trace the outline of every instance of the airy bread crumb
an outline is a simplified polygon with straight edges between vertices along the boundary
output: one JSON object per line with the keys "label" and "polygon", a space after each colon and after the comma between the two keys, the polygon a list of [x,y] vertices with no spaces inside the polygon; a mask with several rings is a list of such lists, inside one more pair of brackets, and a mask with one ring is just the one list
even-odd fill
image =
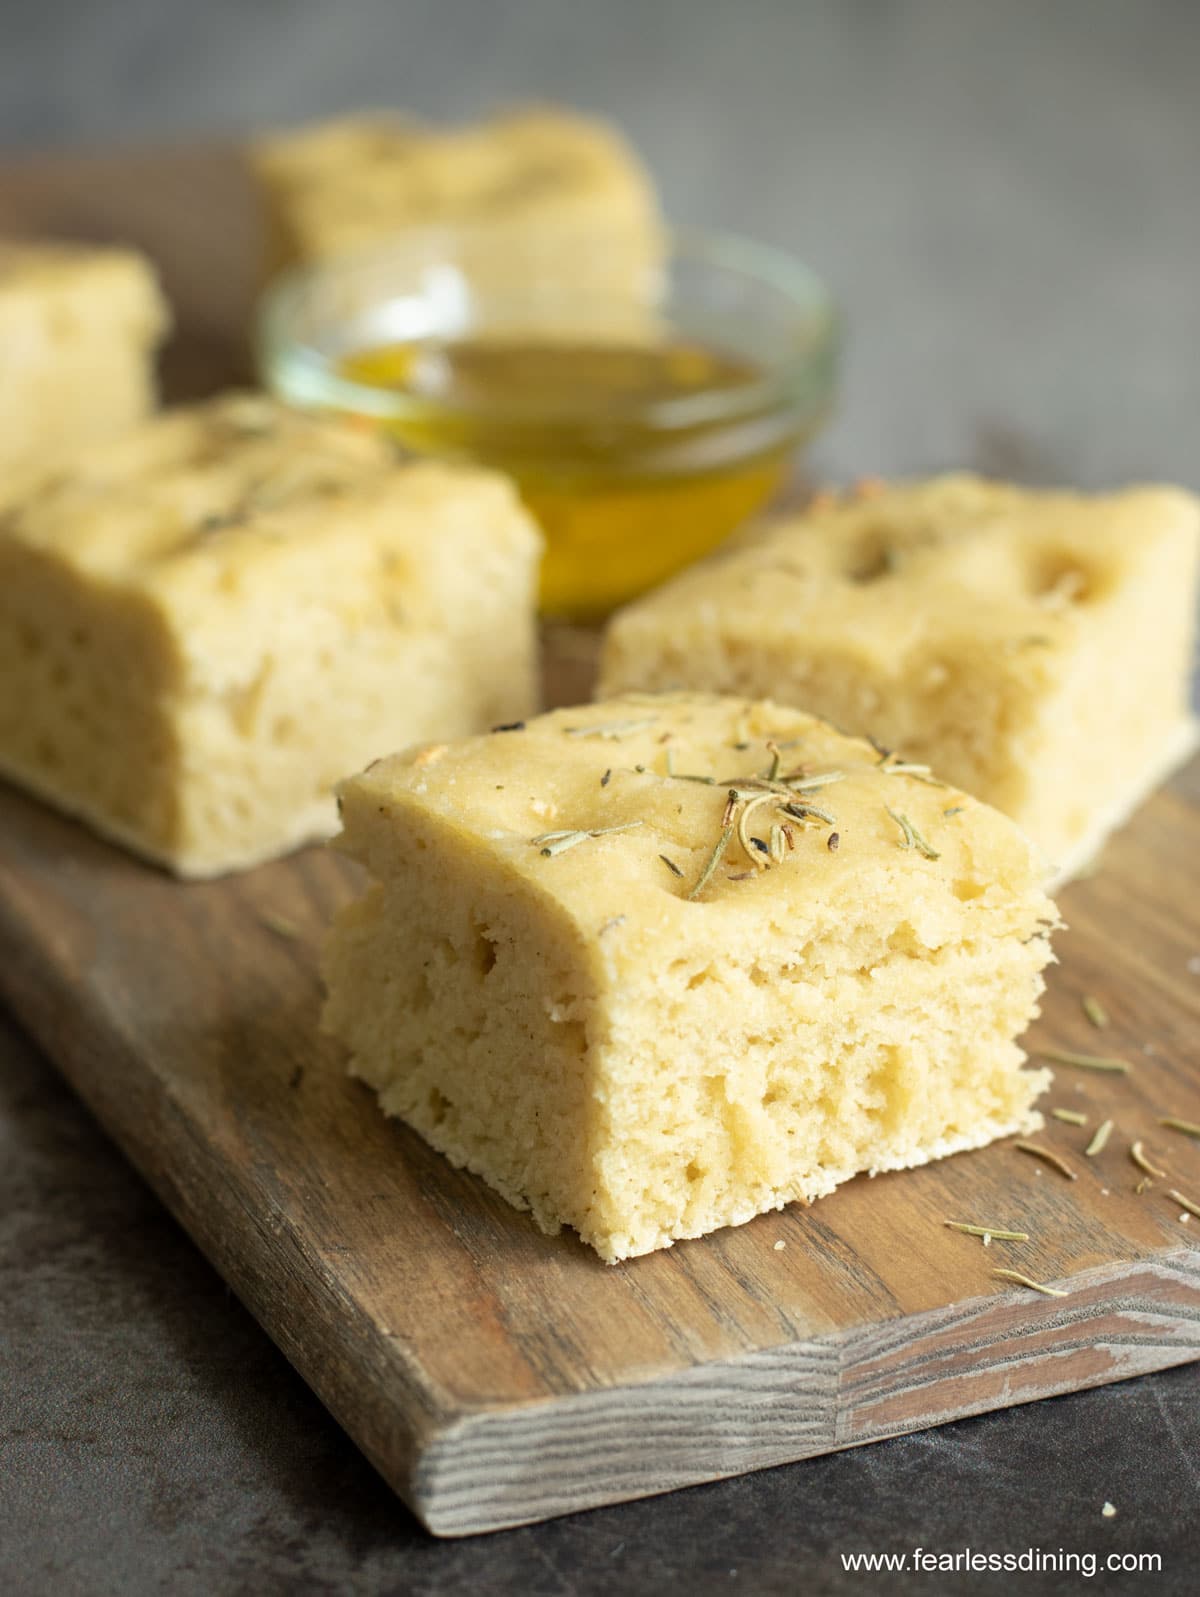
{"label": "airy bread crumb", "polygon": [[[379,1093],[382,1106],[552,1230],[569,1224],[609,1262],[644,1253],[796,1201],[812,1202],[857,1173],[907,1167],[1041,1124],[1032,1103],[1050,1077],[1026,1069],[1015,1039],[1035,1012],[1056,911],[1039,886],[1041,861],[1013,823],[964,794],[881,768],[877,751],[805,714],[769,703],[684,694],[635,696],[544,715],[520,728],[453,744],[432,764],[411,749],[342,784],[343,850],[365,866],[374,883],[339,919],[325,948],[326,1026],[348,1044],[353,1070]],[[757,789],[714,866],[730,790],[772,770],[792,787]],[[900,816],[927,847],[908,843]],[[842,843],[829,851],[831,817]]]}

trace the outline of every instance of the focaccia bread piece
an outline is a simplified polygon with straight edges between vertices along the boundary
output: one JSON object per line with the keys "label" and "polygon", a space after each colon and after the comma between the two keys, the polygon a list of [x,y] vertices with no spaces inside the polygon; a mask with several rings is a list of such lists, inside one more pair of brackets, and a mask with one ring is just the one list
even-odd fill
{"label": "focaccia bread piece", "polygon": [[604,647],[600,693],[679,687],[775,696],[896,748],[1012,816],[1041,845],[1061,881],[1085,864],[1109,833],[1195,744],[1188,694],[1193,643],[1200,505],[1181,489],[1148,486],[1097,497],[1025,490],[964,476],[950,476],[832,501],[753,531],[744,541],[631,605],[611,622]]}
{"label": "focaccia bread piece", "polygon": [[535,693],[535,594],[540,537],[505,479],[471,469],[399,464],[385,440],[334,421],[313,419],[250,394],[162,414],[111,445],[87,451],[30,497],[0,508],[0,771],[106,834],[183,875],[204,876],[244,867],[332,831],[336,818],[332,784],[367,760],[425,735],[465,733],[526,712]]}
{"label": "focaccia bread piece", "polygon": [[169,314],[151,263],[133,250],[0,238],[0,491],[13,468],[52,466],[75,448],[112,438],[142,418],[155,402],[154,355],[169,325]]}
{"label": "focaccia bread piece", "polygon": [[464,127],[434,127],[394,112],[364,113],[260,138],[250,155],[265,198],[273,240],[272,266],[360,251],[415,228],[468,227],[487,235],[487,249],[495,255],[505,239],[528,241],[546,229],[562,241],[578,235],[603,245],[612,277],[641,275],[658,260],[660,224],[655,194],[647,172],[622,136],[608,123],[566,110],[548,107],[513,110]]}
{"label": "focaccia bread piece", "polygon": [[570,1224],[606,1261],[620,1260],[827,1193],[857,1173],[910,1167],[1040,1123],[1032,1104],[1049,1077],[1026,1069],[1016,1038],[1036,1012],[1055,914],[1029,840],[999,812],[903,768],[883,769],[875,749],[799,711],[764,702],[683,694],[633,696],[544,715],[524,726],[389,757],[342,785],[343,850],[365,866],[374,884],[339,916],[325,949],[326,1026],[349,1046],[352,1070],[377,1090],[382,1106],[551,1230]]}

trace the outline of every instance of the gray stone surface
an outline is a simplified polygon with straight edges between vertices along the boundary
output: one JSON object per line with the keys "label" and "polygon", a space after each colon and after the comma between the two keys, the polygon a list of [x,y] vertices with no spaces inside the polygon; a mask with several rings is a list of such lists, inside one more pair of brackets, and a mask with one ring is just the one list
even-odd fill
{"label": "gray stone surface", "polygon": [[[522,96],[558,97],[608,112],[626,123],[656,168],[675,216],[746,230],[797,249],[829,276],[846,306],[852,335],[843,407],[819,454],[837,476],[967,463],[1023,477],[1101,482],[1166,475],[1200,486],[1200,6],[1189,0],[894,0],[587,0],[201,0],[0,0],[0,147],[144,140],[278,121],[388,99],[449,117]],[[844,1575],[839,1554],[909,1548],[1160,1552],[1162,1576],[1040,1582],[1042,1590],[1195,1591],[1200,1370],[1197,1366],[715,1486],[454,1546],[424,1537],[38,1056],[0,1019],[0,1591],[15,1597],[107,1593],[649,1593],[1011,1590],[997,1577]]]}

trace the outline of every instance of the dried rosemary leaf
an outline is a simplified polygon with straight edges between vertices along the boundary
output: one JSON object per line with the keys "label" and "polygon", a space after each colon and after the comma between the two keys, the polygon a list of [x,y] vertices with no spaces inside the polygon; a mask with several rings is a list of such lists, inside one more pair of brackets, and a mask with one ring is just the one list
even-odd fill
{"label": "dried rosemary leaf", "polygon": [[731,822],[727,822],[723,825],[721,833],[699,877],[687,895],[688,900],[695,900],[707,885],[717,868],[734,834],[734,828]]}
{"label": "dried rosemary leaf", "polygon": [[1166,1195],[1170,1198],[1189,1214],[1200,1218],[1200,1205],[1187,1197],[1176,1189],[1168,1189]]}
{"label": "dried rosemary leaf", "polygon": [[736,830],[739,842],[749,858],[757,865],[764,867],[770,857],[770,850],[768,845],[748,832],[748,820],[752,813],[762,805],[777,802],[776,795],[769,793],[757,793],[742,801],[736,816]]}
{"label": "dried rosemary leaf", "polygon": [[940,852],[934,849],[910,820],[909,824],[914,841],[922,854],[930,860],[936,860],[940,858]]}
{"label": "dried rosemary leaf", "polygon": [[1007,1269],[994,1269],[991,1273],[993,1277],[999,1278],[1019,1284],[1044,1295],[1061,1298],[1069,1295],[1065,1290],[1057,1289],[1036,1281],[1020,1272]]}
{"label": "dried rosemary leaf", "polygon": [[883,774],[903,775],[935,787],[944,788],[949,785],[936,777],[928,765],[902,761],[882,762],[880,768]]}
{"label": "dried rosemary leaf", "polygon": [[943,816],[949,818],[965,812],[966,806],[956,805],[947,808],[943,810]]}
{"label": "dried rosemary leaf", "polygon": [[626,736],[655,724],[657,720],[656,716],[622,720],[612,722],[564,729],[566,736],[582,738],[595,737],[605,739],[617,740]]}
{"label": "dried rosemary leaf", "polygon": [[907,849],[915,847],[927,858],[934,860],[940,858],[940,853],[931,846],[906,815],[896,812],[886,805],[885,810],[900,829],[903,835],[903,841],[900,846]]}
{"label": "dried rosemary leaf", "polygon": [[1000,1228],[953,1221],[942,1222],[946,1227],[968,1235],[980,1237],[988,1237],[997,1240],[1029,1241],[1029,1234],[1021,1231],[1011,1231]]}
{"label": "dried rosemary leaf", "polygon": [[658,857],[676,877],[682,878],[684,873],[680,867],[665,854],[660,853]]}
{"label": "dried rosemary leaf", "polygon": [[1088,1118],[1081,1112],[1065,1108],[1054,1108],[1049,1111],[1053,1117],[1061,1121],[1078,1126],[1085,1126]]}
{"label": "dried rosemary leaf", "polygon": [[911,825],[907,818],[896,813],[890,807],[885,805],[886,812],[899,827],[902,834],[902,841],[900,846],[906,849],[912,849],[915,845]]}
{"label": "dried rosemary leaf", "polygon": [[837,821],[834,815],[818,806],[807,803],[789,802],[781,805],[782,812],[798,820],[816,819],[832,826]]}
{"label": "dried rosemary leaf", "polygon": [[809,776],[795,776],[784,779],[784,784],[792,793],[802,793],[814,791],[845,779],[845,773],[839,770],[834,770],[815,774]]}
{"label": "dried rosemary leaf", "polygon": [[1165,1179],[1167,1175],[1166,1171],[1156,1166],[1145,1153],[1143,1142],[1140,1139],[1132,1143],[1129,1151],[1132,1162],[1147,1175],[1160,1179]]}
{"label": "dried rosemary leaf", "polygon": [[1110,1023],[1107,1013],[1099,1001],[1093,995],[1084,995],[1081,999],[1081,1007],[1088,1021],[1097,1029],[1103,1029]]}
{"label": "dried rosemary leaf", "polygon": [[1051,1150],[1038,1145],[1024,1141],[1017,1141],[1014,1145],[1018,1150],[1042,1160],[1052,1166],[1068,1179],[1073,1181],[1077,1179],[1077,1174],[1064,1159]]}
{"label": "dried rosemary leaf", "polygon": [[553,857],[589,839],[590,833],[583,829],[563,832],[542,834],[531,840],[534,845],[542,845],[539,852],[546,857]]}
{"label": "dried rosemary leaf", "polygon": [[261,924],[276,935],[287,940],[297,940],[301,934],[296,924],[286,917],[272,911],[262,911],[259,916]]}
{"label": "dried rosemary leaf", "polygon": [[1055,1063],[1077,1068],[1116,1073],[1127,1073],[1131,1067],[1128,1061],[1119,1058],[1095,1056],[1054,1048],[1043,1047],[1035,1050],[1036,1056]]}
{"label": "dried rosemary leaf", "polygon": [[643,825],[640,819],[610,827],[547,832],[531,839],[533,846],[538,846],[541,854],[546,857],[553,857],[588,840],[629,830]]}
{"label": "dried rosemary leaf", "polygon": [[1168,1116],[1159,1118],[1159,1125],[1175,1130],[1192,1137],[1200,1138],[1200,1124],[1188,1121],[1175,1117]]}
{"label": "dried rosemary leaf", "polygon": [[196,526],[196,532],[199,537],[206,537],[223,530],[244,524],[247,519],[245,511],[235,509],[225,513],[212,513],[204,516]]}
{"label": "dried rosemary leaf", "polygon": [[1098,1126],[1085,1150],[1085,1156],[1094,1157],[1100,1154],[1105,1147],[1114,1128],[1114,1123],[1113,1119],[1107,1119]]}

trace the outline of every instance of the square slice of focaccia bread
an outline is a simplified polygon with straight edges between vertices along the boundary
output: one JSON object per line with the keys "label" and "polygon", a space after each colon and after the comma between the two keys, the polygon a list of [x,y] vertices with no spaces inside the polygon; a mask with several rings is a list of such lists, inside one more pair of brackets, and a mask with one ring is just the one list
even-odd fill
{"label": "square slice of focaccia bread", "polygon": [[326,1026],[347,1044],[353,1071],[378,1092],[382,1106],[552,1231],[567,1224],[610,1262],[824,1195],[856,1174],[914,1166],[1040,1123],[1032,1104],[1049,1077],[1027,1069],[1016,1039],[1036,1012],[1056,909],[1042,891],[1036,852],[1014,823],[986,805],[907,771],[882,769],[875,749],[802,712],[766,702],[685,694],[632,696],[544,715],[526,725],[388,757],[342,785],[343,850],[366,868],[373,885],[339,917],[325,949]]}
{"label": "square slice of focaccia bread", "polygon": [[28,467],[56,466],[76,448],[113,438],[148,414],[155,402],[154,356],[170,322],[168,311],[151,262],[133,250],[0,238],[0,494],[14,471]]}
{"label": "square slice of focaccia bread", "polygon": [[[615,128],[600,120],[554,106],[515,109],[463,126],[433,126],[394,112],[368,112],[259,137],[250,154],[268,214],[272,267],[367,250],[417,230],[458,229],[479,234],[478,271],[483,278],[509,253],[529,262],[541,242],[565,252],[593,284],[637,285],[661,258],[661,222],[652,180],[633,150]],[[573,285],[561,280],[543,286],[556,293]]]}
{"label": "square slice of focaccia bread", "polygon": [[535,601],[540,536],[504,478],[472,469],[400,462],[381,436],[287,410],[257,396],[235,395],[161,415],[110,446],[89,450],[15,502],[0,503],[0,771],[144,856],[192,877],[245,867],[332,831],[337,821],[332,785],[367,760],[424,736],[463,734],[525,713],[534,702],[536,666]]}
{"label": "square slice of focaccia bread", "polygon": [[1181,489],[1148,486],[1100,496],[1029,490],[953,475],[830,501],[771,523],[620,612],[610,625],[604,646],[600,693],[677,687],[774,696],[891,746],[1014,817],[1042,847],[1061,881],[1085,864],[1110,832],[1196,743],[1189,702],[1200,534],[1200,503]]}

